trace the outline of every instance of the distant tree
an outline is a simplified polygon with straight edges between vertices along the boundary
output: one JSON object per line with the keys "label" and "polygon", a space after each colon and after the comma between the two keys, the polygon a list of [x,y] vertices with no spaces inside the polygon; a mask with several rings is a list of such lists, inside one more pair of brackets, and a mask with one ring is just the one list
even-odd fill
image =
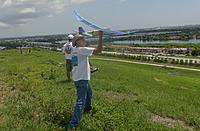
{"label": "distant tree", "polygon": [[192,56],[200,56],[200,50],[199,49],[195,49],[197,50],[194,50],[191,52]]}

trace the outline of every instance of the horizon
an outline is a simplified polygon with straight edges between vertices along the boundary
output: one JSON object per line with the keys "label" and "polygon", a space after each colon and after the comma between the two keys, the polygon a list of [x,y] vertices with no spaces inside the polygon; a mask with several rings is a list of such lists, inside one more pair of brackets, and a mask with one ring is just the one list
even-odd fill
{"label": "horizon", "polygon": [[[0,36],[0,40],[3,39],[12,39],[16,38],[31,37],[45,36],[58,35],[72,34],[76,33],[72,31],[73,32],[62,33],[48,34],[42,34],[30,35],[18,36],[4,37],[1,38]],[[193,26],[200,26],[200,24],[194,24],[192,25],[182,25],[178,26],[180,25],[174,26],[167,26],[153,27],[142,28],[130,29],[122,29],[118,31],[131,30],[138,30],[149,29],[164,28],[170,28],[175,27],[173,28],[178,27]]]}
{"label": "horizon", "polygon": [[[80,24],[73,15],[73,10],[77,9],[82,16],[96,24],[101,26],[113,28],[111,29],[116,30],[125,30],[144,29],[148,28],[171,27],[193,25],[200,25],[200,18],[197,17],[200,10],[198,7],[200,1],[196,0],[172,0],[167,1],[161,0],[157,0],[147,1],[143,0],[139,1],[133,0],[110,0],[109,2],[104,0],[67,0],[69,1],[62,0],[58,1],[56,0],[52,1],[46,0],[42,1],[36,0],[22,0],[2,0],[0,3],[0,12],[4,12],[0,14],[0,38],[13,38],[17,37],[40,36],[61,34],[65,34],[72,33],[74,29],[75,31]],[[90,28],[84,26],[85,28],[90,30]]]}

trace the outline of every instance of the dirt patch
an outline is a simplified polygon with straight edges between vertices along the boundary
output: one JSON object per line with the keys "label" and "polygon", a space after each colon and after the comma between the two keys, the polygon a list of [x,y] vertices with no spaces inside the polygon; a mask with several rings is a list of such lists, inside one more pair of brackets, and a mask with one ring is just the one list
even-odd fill
{"label": "dirt patch", "polygon": [[152,119],[153,122],[158,123],[164,125],[168,127],[172,127],[172,128],[177,126],[181,127],[186,130],[193,131],[195,128],[194,127],[187,124],[183,121],[179,120],[176,120],[172,118],[168,117],[163,117],[159,115],[153,114],[151,119]]}
{"label": "dirt patch", "polygon": [[158,78],[154,77],[154,80],[157,82],[159,82],[163,84],[167,84],[168,83]]}
{"label": "dirt patch", "polygon": [[158,82],[163,82],[163,80],[156,78],[153,79]]}
{"label": "dirt patch", "polygon": [[102,97],[103,95],[104,97],[104,98],[114,101],[120,101],[131,100],[135,100],[137,98],[138,94],[137,93],[131,94],[126,94],[113,91],[109,90],[111,91],[103,91],[100,93]]}
{"label": "dirt patch", "polygon": [[188,90],[190,89],[182,86],[181,85],[180,89],[187,90]]}
{"label": "dirt patch", "polygon": [[112,91],[108,91],[103,93],[105,97],[115,101],[119,101],[128,99],[128,96],[121,93],[116,92]]}

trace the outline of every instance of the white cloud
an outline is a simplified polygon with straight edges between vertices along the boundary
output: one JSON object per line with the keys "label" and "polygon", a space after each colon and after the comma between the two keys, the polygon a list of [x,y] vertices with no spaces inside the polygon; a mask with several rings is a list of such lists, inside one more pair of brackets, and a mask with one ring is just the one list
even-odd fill
{"label": "white cloud", "polygon": [[8,27],[7,28],[11,27],[25,24],[30,21],[36,18],[44,16],[51,17],[55,15],[56,14],[63,12],[66,7],[71,4],[80,4],[82,3],[96,1],[94,0],[0,0],[0,28],[4,27],[4,28]]}
{"label": "white cloud", "polygon": [[7,28],[9,26],[5,23],[0,21],[0,28]]}
{"label": "white cloud", "polygon": [[12,0],[7,0],[3,3],[2,8],[3,8],[11,6],[12,2]]}
{"label": "white cloud", "polygon": [[33,7],[31,8],[25,8],[19,11],[19,13],[23,14],[30,13],[35,13],[36,11],[37,10]]}
{"label": "white cloud", "polygon": [[71,0],[69,1],[73,4],[74,3],[75,4],[79,4],[87,2],[92,2],[97,0]]}
{"label": "white cloud", "polygon": [[121,3],[128,1],[126,0],[120,0]]}

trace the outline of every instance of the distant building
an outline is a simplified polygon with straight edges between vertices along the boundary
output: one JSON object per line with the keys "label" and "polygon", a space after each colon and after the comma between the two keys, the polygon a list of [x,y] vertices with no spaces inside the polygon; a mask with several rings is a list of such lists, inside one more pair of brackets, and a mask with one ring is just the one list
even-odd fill
{"label": "distant building", "polygon": [[124,52],[135,53],[153,54],[163,54],[178,55],[190,55],[192,50],[192,48],[162,48],[146,47],[135,47],[123,46],[113,45],[109,47],[113,49],[116,51]]}
{"label": "distant building", "polygon": [[190,55],[192,50],[192,48],[168,48],[166,53],[169,54],[186,54]]}

